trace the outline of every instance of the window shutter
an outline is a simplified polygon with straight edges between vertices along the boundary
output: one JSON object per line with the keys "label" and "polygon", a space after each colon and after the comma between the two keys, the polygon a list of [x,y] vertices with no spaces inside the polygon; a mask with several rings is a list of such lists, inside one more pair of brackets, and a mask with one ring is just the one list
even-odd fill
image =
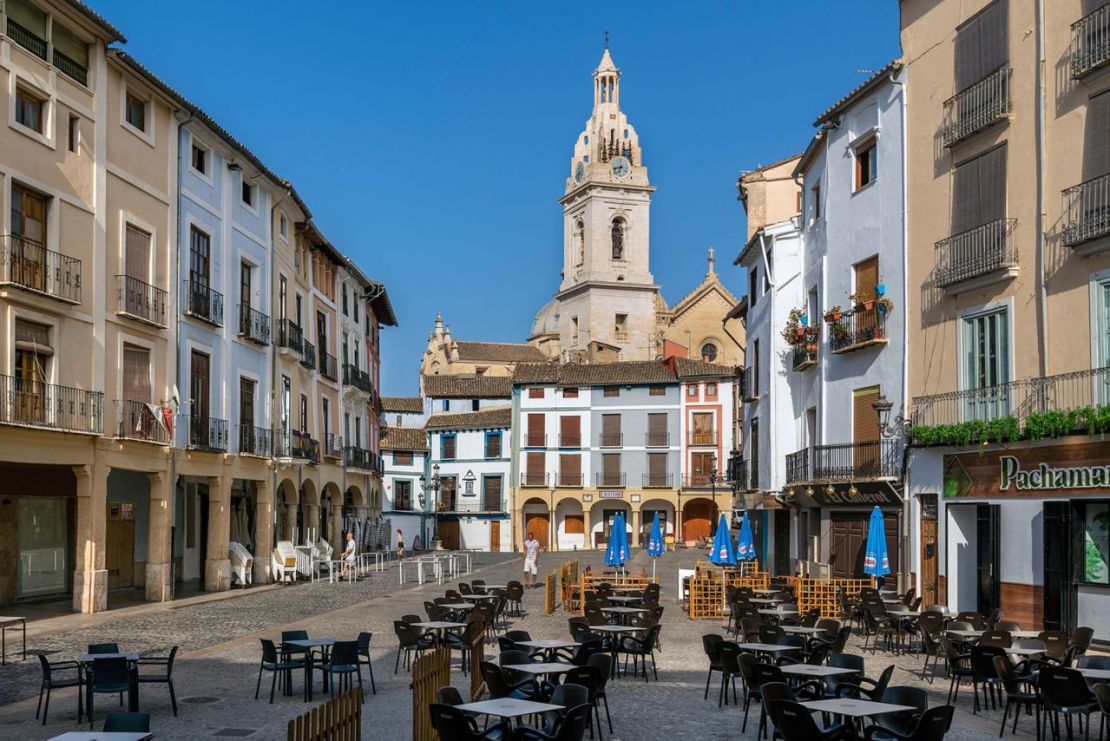
{"label": "window shutter", "polygon": [[1090,99],[1087,110],[1084,161],[1084,179],[1089,179],[1110,173],[1110,91],[1106,91]]}
{"label": "window shutter", "polygon": [[146,403],[150,403],[151,399],[150,364],[150,355],[148,350],[141,348],[125,346],[123,352],[123,369],[122,390],[124,400]]}
{"label": "window shutter", "polygon": [[484,488],[484,510],[488,512],[491,511],[499,511],[501,508],[501,478],[496,476],[489,476],[483,478]]}
{"label": "window shutter", "polygon": [[571,484],[578,483],[581,475],[581,455],[577,454],[562,454],[560,457],[560,476],[562,479],[561,483]]}
{"label": "window shutter", "polygon": [[526,473],[533,476],[539,476],[544,473],[545,459],[545,453],[541,452],[528,452],[526,460]]}
{"label": "window shutter", "polygon": [[45,356],[53,355],[53,350],[49,340],[49,327],[47,326],[17,319],[15,324],[16,348],[23,351]]}
{"label": "window shutter", "polygon": [[879,389],[873,389],[864,391],[856,391],[853,395],[853,442],[865,442],[880,439],[878,414],[872,404],[879,399]]}
{"label": "window shutter", "polygon": [[605,414],[602,416],[603,430],[602,428],[603,435],[607,437],[611,435],[614,436],[619,435],[621,431],[621,414]]}
{"label": "window shutter", "polygon": [[879,267],[878,255],[863,261],[855,266],[855,286],[857,294],[863,296],[873,299],[875,296],[875,289],[878,283]]}
{"label": "window shutter", "polygon": [[129,224],[126,228],[125,251],[125,274],[129,277],[137,279],[146,283],[150,283],[150,250],[151,236]]}
{"label": "window shutter", "polygon": [[648,434],[653,439],[658,439],[667,433],[667,415],[664,413],[649,413],[648,418]]}
{"label": "window shutter", "polygon": [[979,225],[996,221],[1005,218],[1006,214],[1006,146],[1004,145],[988,152],[979,157],[980,215]]}
{"label": "window shutter", "polygon": [[1006,0],[999,0],[957,30],[955,44],[955,74],[957,91],[961,91],[978,82],[1008,62],[1007,34],[1008,12]]}
{"label": "window shutter", "polygon": [[663,453],[648,453],[649,473],[652,478],[658,480],[658,478],[666,475],[667,469],[667,454]]}
{"label": "window shutter", "polygon": [[544,431],[544,415],[541,413],[530,413],[528,416],[528,435],[542,435]]}
{"label": "window shutter", "polygon": [[612,453],[602,455],[603,469],[604,479],[609,482],[614,482],[618,479],[620,472],[621,457],[619,453]]}
{"label": "window shutter", "polygon": [[980,189],[978,160],[974,159],[957,166],[953,172],[953,197],[952,234],[959,234],[981,224],[979,203]]}

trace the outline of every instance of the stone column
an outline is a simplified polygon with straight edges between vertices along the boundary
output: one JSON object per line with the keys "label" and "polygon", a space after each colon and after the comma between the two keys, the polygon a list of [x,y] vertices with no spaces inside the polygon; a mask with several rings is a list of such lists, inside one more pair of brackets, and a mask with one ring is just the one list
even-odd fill
{"label": "stone column", "polygon": [[273,545],[274,513],[274,492],[269,479],[255,481],[255,503],[254,562],[252,579],[254,584],[264,584],[271,582],[271,553]]}
{"label": "stone column", "polygon": [[641,540],[642,536],[641,513],[639,506],[637,506],[632,509],[632,523],[633,533],[630,546],[638,546],[642,545]]}
{"label": "stone column", "polygon": [[73,609],[78,612],[91,613],[107,610],[107,590],[108,576],[106,568],[107,477],[110,469],[95,462],[89,465],[73,466],[76,482],[76,539],[75,570],[73,578]]}
{"label": "stone column", "polygon": [[592,527],[589,509],[583,506],[583,549],[591,549],[593,538],[591,530]]}
{"label": "stone column", "polygon": [[297,545],[304,544],[311,537],[313,543],[319,536],[319,506],[311,503],[307,503],[303,505],[303,513],[304,511],[302,531],[299,533],[300,541]]}
{"label": "stone column", "polygon": [[150,502],[148,524],[148,554],[146,568],[145,598],[149,601],[167,601],[173,599],[171,537],[171,512],[174,500],[172,483],[168,474],[163,472],[152,472],[148,474],[150,491]]}
{"label": "stone column", "polygon": [[208,526],[204,584],[206,591],[228,591],[231,583],[229,551],[231,498],[230,481],[226,476],[208,477]]}

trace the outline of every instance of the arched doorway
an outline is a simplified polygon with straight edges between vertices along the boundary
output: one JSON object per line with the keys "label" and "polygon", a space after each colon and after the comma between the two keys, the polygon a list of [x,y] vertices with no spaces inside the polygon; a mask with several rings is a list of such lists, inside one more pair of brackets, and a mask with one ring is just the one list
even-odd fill
{"label": "arched doorway", "polygon": [[685,542],[695,542],[709,536],[713,523],[717,516],[715,504],[709,499],[699,497],[686,502],[683,508],[682,537]]}
{"label": "arched doorway", "polygon": [[276,526],[274,530],[275,539],[274,546],[279,541],[295,541],[295,529],[298,523],[299,506],[297,487],[290,479],[285,479],[278,485],[276,504]]}
{"label": "arched doorway", "polygon": [[659,512],[660,528],[664,538],[675,536],[675,509],[672,503],[662,499],[651,499],[642,503],[640,511],[641,529],[639,543],[646,547],[651,531],[654,513]]}
{"label": "arched doorway", "polygon": [[539,543],[543,550],[549,550],[550,546],[548,534],[550,529],[550,512],[546,503],[536,497],[526,501],[522,508],[522,519],[521,544],[527,538],[527,534],[531,533]]}
{"label": "arched doorway", "polygon": [[621,513],[624,517],[626,533],[630,546],[634,544],[634,539],[632,531],[633,523],[633,518],[630,506],[621,500],[604,499],[594,503],[590,510],[591,531],[588,535],[589,539],[587,547],[604,549],[608,545],[616,513]]}
{"label": "arched doorway", "polygon": [[584,549],[587,545],[584,522],[584,515],[581,502],[576,497],[567,497],[557,502],[555,509],[555,521],[556,542],[553,549],[564,550]]}

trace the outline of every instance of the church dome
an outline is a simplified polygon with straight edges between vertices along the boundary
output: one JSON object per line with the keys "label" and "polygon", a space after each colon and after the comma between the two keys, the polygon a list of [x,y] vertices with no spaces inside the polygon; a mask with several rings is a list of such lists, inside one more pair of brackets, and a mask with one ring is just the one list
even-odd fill
{"label": "church dome", "polygon": [[536,338],[546,335],[559,333],[558,312],[558,305],[555,300],[551,300],[541,308],[534,318],[530,339]]}

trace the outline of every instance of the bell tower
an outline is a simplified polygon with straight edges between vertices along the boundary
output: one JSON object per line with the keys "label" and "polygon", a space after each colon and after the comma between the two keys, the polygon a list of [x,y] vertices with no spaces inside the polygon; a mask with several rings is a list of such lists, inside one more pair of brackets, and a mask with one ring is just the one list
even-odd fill
{"label": "bell tower", "polygon": [[563,350],[585,350],[596,341],[619,348],[621,360],[654,359],[657,354],[655,331],[655,303],[658,290],[649,267],[649,224],[651,187],[637,133],[620,106],[621,72],[614,63],[607,43],[600,62],[593,73],[593,110],[575,143],[564,193],[560,201],[564,209],[564,275],[556,297],[559,319],[560,343]]}

